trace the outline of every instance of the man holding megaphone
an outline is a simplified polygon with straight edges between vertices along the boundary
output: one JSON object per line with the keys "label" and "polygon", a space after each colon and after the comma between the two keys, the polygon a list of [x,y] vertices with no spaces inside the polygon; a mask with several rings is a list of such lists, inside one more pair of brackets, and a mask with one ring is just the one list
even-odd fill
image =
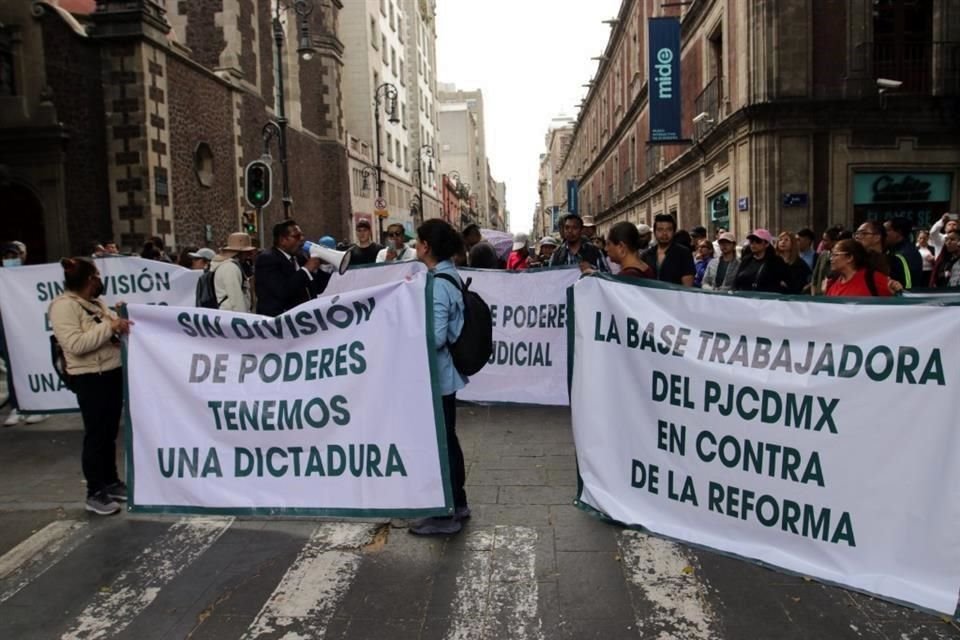
{"label": "man holding megaphone", "polygon": [[287,219],[273,226],[273,248],[258,255],[255,265],[255,286],[257,301],[256,310],[258,314],[275,317],[319,295],[326,287],[331,275],[320,270],[321,258],[312,254],[309,258],[303,255],[304,236],[300,227],[293,219]]}

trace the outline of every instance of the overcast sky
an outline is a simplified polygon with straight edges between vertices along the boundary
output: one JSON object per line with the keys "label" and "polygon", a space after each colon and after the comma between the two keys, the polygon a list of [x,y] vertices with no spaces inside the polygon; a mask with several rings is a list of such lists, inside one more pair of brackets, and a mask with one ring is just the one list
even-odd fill
{"label": "overcast sky", "polygon": [[539,155],[545,151],[544,138],[552,118],[559,115],[576,116],[575,106],[587,92],[584,85],[596,71],[598,62],[590,59],[603,53],[611,30],[602,20],[616,17],[622,0],[437,0],[437,53],[438,81],[456,84],[459,89],[481,89],[484,97],[487,152],[494,178],[507,183],[507,206],[511,214],[511,232],[530,231],[537,194]]}

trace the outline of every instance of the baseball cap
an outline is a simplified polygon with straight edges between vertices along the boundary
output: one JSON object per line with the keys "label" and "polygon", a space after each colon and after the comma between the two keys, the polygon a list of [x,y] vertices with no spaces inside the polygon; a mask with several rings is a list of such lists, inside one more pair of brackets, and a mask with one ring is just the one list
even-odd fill
{"label": "baseball cap", "polygon": [[318,244],[331,249],[336,249],[336,240],[331,236],[327,235],[320,238]]}
{"label": "baseball cap", "polygon": [[528,238],[527,234],[521,233],[517,233],[514,237],[512,248],[514,250],[518,250],[523,248],[528,245]]}
{"label": "baseball cap", "polygon": [[720,234],[717,240],[720,241],[728,241],[735,244],[736,243],[736,239],[735,235],[731,232],[727,231]]}
{"label": "baseball cap", "polygon": [[539,242],[540,246],[558,246],[558,242],[551,236],[546,236],[542,238]]}
{"label": "baseball cap", "polygon": [[648,235],[652,233],[652,228],[648,225],[644,223],[640,223],[642,224],[637,225],[637,229],[640,235]]}
{"label": "baseball cap", "polygon": [[755,230],[746,236],[748,240],[756,238],[757,239],[765,241],[771,244],[774,244],[774,239],[771,233],[765,229],[759,228]]}
{"label": "baseball cap", "polygon": [[216,257],[216,253],[212,249],[206,248],[201,248],[194,252],[188,253],[187,255],[192,258],[203,259],[208,261],[212,261]]}
{"label": "baseball cap", "polygon": [[369,220],[365,219],[359,219],[356,224],[356,228],[364,227],[369,228],[367,229],[372,228],[372,226]]}

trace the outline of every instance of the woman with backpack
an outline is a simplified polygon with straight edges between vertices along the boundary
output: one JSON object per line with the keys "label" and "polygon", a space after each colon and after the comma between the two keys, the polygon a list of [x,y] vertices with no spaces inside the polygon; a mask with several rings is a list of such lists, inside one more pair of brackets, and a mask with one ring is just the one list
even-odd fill
{"label": "woman with backpack", "polygon": [[902,285],[871,265],[871,260],[868,251],[863,245],[852,239],[846,239],[838,242],[831,251],[830,260],[831,271],[835,277],[828,279],[825,291],[825,296],[844,297],[864,297],[875,296],[888,297],[902,289]]}
{"label": "woman with backpack", "polygon": [[425,264],[433,276],[433,339],[437,355],[437,370],[441,393],[455,511],[454,516],[429,518],[416,522],[409,531],[417,535],[448,535],[458,533],[462,528],[462,520],[470,517],[465,490],[465,467],[463,454],[456,432],[456,393],[466,385],[467,379],[455,367],[450,348],[458,339],[464,326],[464,299],[458,273],[452,261],[453,257],[463,251],[463,241],[458,232],[446,222],[439,219],[429,219],[417,229],[416,255]]}
{"label": "woman with backpack", "polygon": [[86,510],[99,515],[110,515],[120,510],[119,502],[127,501],[126,485],[119,479],[116,461],[116,444],[123,403],[123,379],[121,365],[120,336],[128,334],[132,323],[116,315],[100,298],[104,289],[96,264],[88,258],[66,258],[60,261],[64,271],[65,292],[51,302],[48,313],[55,338],[63,352],[70,389],[76,394],[84,427],[82,467],[87,487]]}

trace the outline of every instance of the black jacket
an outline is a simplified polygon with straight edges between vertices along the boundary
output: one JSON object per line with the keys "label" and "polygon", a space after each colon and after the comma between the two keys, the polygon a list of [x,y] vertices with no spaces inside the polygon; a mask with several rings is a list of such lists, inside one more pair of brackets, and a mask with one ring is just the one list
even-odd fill
{"label": "black jacket", "polygon": [[782,259],[770,250],[762,260],[757,260],[749,251],[741,260],[734,281],[734,291],[754,291],[776,293],[788,293],[793,279],[790,269]]}
{"label": "black jacket", "polygon": [[305,270],[299,268],[306,260],[301,256],[294,256],[297,266],[276,247],[257,256],[255,267],[256,313],[263,315],[275,317],[317,296],[326,288],[331,275],[320,270],[310,276]]}

